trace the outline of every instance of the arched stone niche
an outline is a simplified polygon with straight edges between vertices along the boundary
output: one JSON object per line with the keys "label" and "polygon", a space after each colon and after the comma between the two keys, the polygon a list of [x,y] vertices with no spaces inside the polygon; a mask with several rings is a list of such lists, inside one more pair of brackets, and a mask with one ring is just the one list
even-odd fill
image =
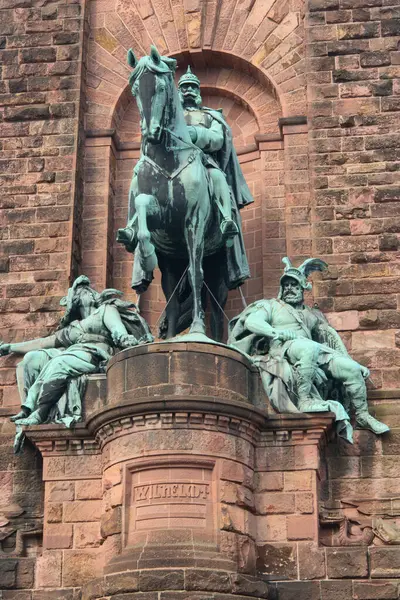
{"label": "arched stone niche", "polygon": [[[280,118],[305,110],[305,87],[300,75],[302,64],[301,12],[272,2],[267,14],[256,21],[252,7],[244,11],[242,27],[234,44],[232,34],[236,26],[232,20],[225,31],[226,40],[221,44],[220,30],[226,7],[222,6],[214,32],[210,32],[207,18],[200,23],[201,33],[200,47],[192,48],[194,23],[196,10],[189,12],[178,4],[174,5],[173,20],[163,23],[161,40],[157,27],[163,3],[159,2],[136,3],[132,0],[89,3],[90,34],[88,58],[86,130],[90,132],[113,131],[112,141],[89,138],[87,145],[87,181],[84,212],[89,228],[82,270],[89,273],[98,285],[113,285],[134,298],[130,285],[133,258],[115,243],[115,230],[126,223],[128,193],[133,167],[139,156],[140,129],[137,109],[127,84],[130,70],[126,63],[126,51],[131,45],[139,57],[149,50],[150,43],[155,43],[160,51],[176,58],[178,62],[177,79],[189,63],[201,79],[203,104],[216,108],[223,108],[225,117],[232,128],[243,171],[256,202],[242,211],[244,233],[252,277],[242,288],[247,303],[276,292],[281,259],[286,254],[307,254],[309,220],[307,136],[304,131],[286,131],[297,134],[286,144],[285,128],[277,126]],[[165,304],[157,276],[148,292],[141,297],[141,307],[144,315],[154,326]],[[243,307],[242,299],[238,292],[231,292],[226,311],[230,318]],[[185,14],[186,47],[177,14],[181,9]],[[167,43],[166,39],[172,40],[171,21],[178,32],[179,44]],[[292,244],[293,232],[298,229],[302,238],[298,244]],[[233,6],[229,19],[239,16]],[[275,30],[284,38],[272,37]],[[96,230],[100,227],[104,233],[99,237]],[[101,150],[102,143],[107,146],[108,151]]]}
{"label": "arched stone niche", "polygon": [[[281,115],[281,109],[275,97],[258,81],[248,73],[221,66],[207,67],[197,69],[191,64],[200,79],[203,104],[212,108],[220,108],[232,130],[235,145],[246,178],[255,200],[254,204],[242,211],[243,226],[246,248],[253,277],[242,289],[247,302],[251,302],[263,295],[262,218],[263,185],[265,152],[260,152],[258,138],[261,133],[279,137],[278,119]],[[137,160],[138,152],[134,145],[140,143],[140,119],[136,103],[128,88],[123,94],[114,111],[113,123],[121,147],[116,174],[114,224],[114,236],[117,229],[125,225],[127,216],[127,201],[133,166]],[[112,285],[129,293],[133,259],[120,245],[114,243],[113,254]],[[142,295],[140,300],[142,313],[152,325],[156,324],[164,303],[158,272],[155,279],[146,293]],[[239,291],[230,293],[226,312],[230,318],[243,306]],[[185,64],[177,72],[176,81],[186,69]]]}

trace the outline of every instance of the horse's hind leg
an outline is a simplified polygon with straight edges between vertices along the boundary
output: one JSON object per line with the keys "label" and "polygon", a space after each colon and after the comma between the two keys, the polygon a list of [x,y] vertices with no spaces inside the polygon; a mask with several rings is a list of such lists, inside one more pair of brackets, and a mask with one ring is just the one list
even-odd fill
{"label": "horse's hind leg", "polygon": [[116,238],[117,242],[122,243],[128,252],[134,253],[138,242],[137,235],[137,215],[135,209],[135,197],[138,192],[137,178],[135,174],[130,187],[129,194],[128,221],[126,227],[118,229]]}
{"label": "horse's hind leg", "polygon": [[189,268],[188,272],[193,294],[193,318],[190,333],[206,333],[205,318],[205,314],[202,306],[201,295],[204,279],[203,267],[202,265],[204,249],[204,235],[205,231],[204,220],[199,214],[193,211],[186,221],[185,228],[185,237],[189,258]]}
{"label": "horse's hind leg", "polygon": [[222,343],[224,332],[224,322],[225,316],[224,309],[228,295],[228,289],[225,276],[226,265],[225,248],[219,252],[206,258],[204,264],[205,280],[210,289],[211,313],[210,323],[212,339]]}
{"label": "horse's hind leg", "polygon": [[147,222],[147,213],[148,207],[156,201],[153,196],[146,194],[139,194],[135,199],[135,205],[137,217],[138,228],[137,237],[141,252],[141,266],[144,271],[153,271],[157,265],[157,259],[154,246],[151,242],[151,237]]}
{"label": "horse's hind leg", "polygon": [[165,310],[166,314],[167,330],[165,334],[166,339],[169,339],[173,337],[177,334],[177,324],[180,311],[180,306],[179,302],[177,285],[182,274],[182,269],[179,263],[170,257],[166,257],[161,254],[159,256],[159,265],[161,272],[161,283],[164,295],[167,301],[167,305]]}

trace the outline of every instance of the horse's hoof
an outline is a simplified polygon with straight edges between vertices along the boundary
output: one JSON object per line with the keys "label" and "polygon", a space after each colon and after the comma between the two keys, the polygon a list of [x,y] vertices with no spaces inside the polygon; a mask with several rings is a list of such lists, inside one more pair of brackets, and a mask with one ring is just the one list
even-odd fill
{"label": "horse's hoof", "polygon": [[200,321],[196,322],[193,322],[191,328],[190,326],[189,334],[202,334],[206,335],[206,328],[204,323]]}
{"label": "horse's hoof", "polygon": [[144,256],[142,255],[140,263],[142,268],[145,272],[151,272],[155,270],[158,265],[157,257],[156,255],[154,246],[152,246],[152,250],[148,251]]}
{"label": "horse's hoof", "polygon": [[128,251],[133,252],[136,248],[138,242],[136,234],[134,230],[129,227],[124,228],[117,229],[117,234],[116,238],[117,242],[121,243],[125,245]]}

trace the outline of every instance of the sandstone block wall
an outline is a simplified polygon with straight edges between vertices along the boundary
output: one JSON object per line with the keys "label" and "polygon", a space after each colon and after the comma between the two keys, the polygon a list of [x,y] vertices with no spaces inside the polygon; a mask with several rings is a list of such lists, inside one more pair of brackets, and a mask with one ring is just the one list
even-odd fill
{"label": "sandstone block wall", "polygon": [[[88,273],[96,287],[115,286],[135,300],[130,288],[132,257],[114,242],[116,229],[125,223],[127,193],[132,169],[139,155],[138,116],[127,83],[126,51],[131,46],[140,57],[155,43],[160,51],[176,58],[182,70],[190,63],[201,78],[204,103],[222,107],[233,132],[243,170],[256,202],[241,213],[253,279],[242,288],[247,302],[276,293],[282,257],[287,254],[297,263],[310,255],[322,256],[330,265],[329,273],[315,280],[311,303],[316,301],[339,331],[353,356],[371,369],[370,407],[392,427],[392,433],[379,444],[361,436],[353,450],[328,448],[326,465],[311,476],[308,464],[299,468],[288,459],[285,476],[262,474],[254,491],[260,510],[259,543],[277,548],[277,563],[284,562],[289,573],[304,580],[301,585],[308,597],[396,598],[397,590],[397,549],[384,546],[335,550],[321,543],[335,538],[336,528],[319,538],[307,531],[310,518],[316,522],[319,508],[308,494],[317,492],[322,502],[333,503],[367,494],[383,502],[397,494],[399,353],[399,134],[399,6],[396,0],[295,0],[192,2],[143,0],[0,0],[0,49],[2,66],[0,84],[0,217],[1,227],[0,284],[0,339],[17,341],[51,333],[60,318],[59,303],[75,273]],[[15,380],[15,357],[0,358],[0,508],[11,503],[18,506],[6,527],[22,530],[28,522],[32,532],[40,530],[43,509],[42,460],[29,445],[20,459],[11,454],[13,427],[7,420],[19,404]],[[34,565],[41,548],[40,532],[23,536],[25,556],[0,556],[0,570],[5,600],[42,600],[44,592],[29,592],[51,569]],[[65,520],[64,508],[55,505],[44,517],[51,526],[55,556],[68,557],[78,565],[81,553],[97,553],[98,521]],[[141,300],[143,314],[154,328],[164,305],[158,278]],[[299,592],[295,579],[279,585],[279,598],[291,598]],[[226,310],[230,318],[243,307],[239,294],[231,293]],[[53,503],[91,502],[99,499],[78,498],[79,481],[69,478],[75,498]],[[3,551],[15,548],[17,532],[0,541]],[[337,573],[352,563],[347,580],[338,580]],[[75,599],[73,588],[64,594]]]}

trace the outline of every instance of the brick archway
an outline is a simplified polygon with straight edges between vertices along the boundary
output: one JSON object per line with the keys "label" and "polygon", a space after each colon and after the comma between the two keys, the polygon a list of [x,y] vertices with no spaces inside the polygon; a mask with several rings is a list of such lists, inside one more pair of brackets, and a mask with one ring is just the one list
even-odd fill
{"label": "brick archway", "polygon": [[[239,12],[233,7],[222,41],[223,1],[215,31],[211,31],[208,24],[209,14],[203,19],[200,40],[191,37],[191,23],[195,23],[197,11],[174,4],[173,15],[168,16],[169,2],[162,17],[162,34],[158,28],[162,2],[113,1],[90,3],[90,41],[88,49],[88,75],[86,127],[88,132],[115,131],[114,142],[105,141],[111,176],[103,169],[97,172],[103,180],[102,202],[106,207],[107,247],[85,255],[88,264],[92,257],[96,265],[86,264],[84,270],[130,294],[132,257],[114,242],[116,229],[126,223],[127,197],[133,166],[139,155],[139,127],[138,114],[127,83],[130,71],[126,63],[126,51],[130,46],[140,56],[148,52],[151,43],[156,43],[160,52],[175,57],[178,62],[177,79],[189,63],[201,80],[204,105],[223,108],[225,117],[231,125],[245,176],[256,202],[242,214],[248,256],[253,278],[242,288],[248,303],[269,293],[276,287],[281,258],[288,250],[293,255],[306,253],[307,221],[309,216],[306,147],[306,134],[292,136],[284,148],[282,130],[277,124],[282,117],[304,114],[306,97],[303,78],[301,11],[292,11],[280,5],[280,13],[274,11],[274,3],[255,21],[254,7]],[[145,315],[151,321],[156,320],[164,302],[161,291],[155,284],[141,301]],[[86,212],[90,221],[95,211],[97,182],[89,182],[85,198],[89,205]],[[226,309],[232,315],[242,308],[242,301],[238,293],[232,293]],[[101,140],[89,140],[92,156],[101,156]],[[290,244],[295,229],[300,231],[301,242]],[[178,16],[184,11],[185,36]],[[103,255],[104,265],[101,273],[99,267],[99,252]],[[241,22],[236,40],[232,37]],[[263,31],[263,42],[257,43]],[[129,34],[134,27],[135,37]]]}
{"label": "brick archway", "polygon": [[161,0],[92,0],[89,4],[90,34],[88,49],[88,121],[89,127],[94,128],[113,113],[114,99],[120,96],[115,88],[124,89],[129,72],[126,62],[126,52],[131,46],[138,56],[147,54],[151,44],[155,44],[161,53],[176,57],[184,64],[191,62],[197,68],[207,66],[210,60],[228,68],[249,74],[259,80],[263,87],[272,91],[278,96],[285,116],[305,114],[306,100],[304,74],[304,33],[303,24],[304,2],[293,3],[270,0],[264,3],[253,2],[237,3],[232,0],[224,0],[218,3],[207,3],[204,8],[200,2],[178,0],[171,5]]}

